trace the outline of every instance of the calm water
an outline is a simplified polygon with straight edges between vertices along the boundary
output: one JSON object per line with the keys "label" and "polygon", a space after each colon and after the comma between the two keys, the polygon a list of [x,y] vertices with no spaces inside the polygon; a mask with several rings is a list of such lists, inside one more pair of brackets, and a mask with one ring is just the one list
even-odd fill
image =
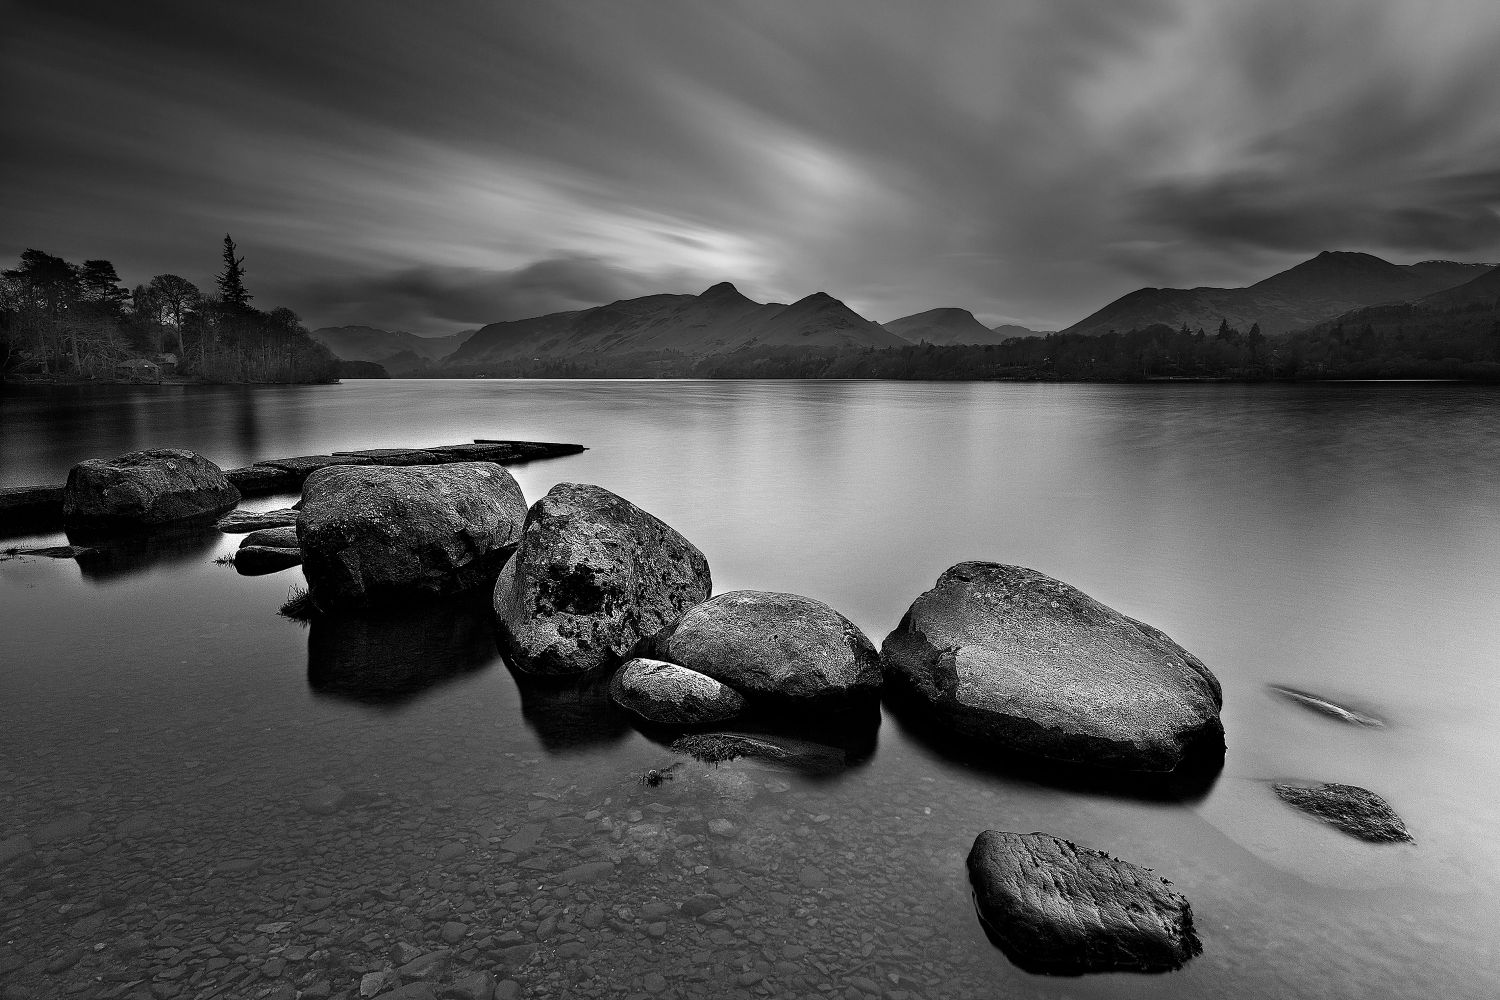
{"label": "calm water", "polygon": [[[361,976],[389,967],[392,944],[453,948],[453,974],[488,970],[530,996],[843,996],[1494,997],[1500,990],[1500,800],[1500,425],[1493,390],[1432,385],[1270,387],[825,383],[392,382],[243,390],[150,388],[0,396],[0,486],[62,479],[72,462],[147,446],[192,447],[226,467],[275,456],[494,437],[582,442],[588,453],[513,469],[531,501],[561,480],[600,483],[678,527],[709,556],[716,588],[798,591],[837,606],[878,643],[945,567],[964,559],[995,559],[1039,568],[1168,633],[1209,663],[1223,683],[1229,756],[1213,788],[1189,802],[1154,802],[1045,787],[930,747],[889,715],[853,741],[845,767],[811,773],[748,763],[685,766],[658,789],[636,777],[675,758],[612,712],[599,693],[523,689],[496,654],[483,612],[303,628],[274,615],[299,571],[248,579],[211,562],[239,539],[210,532],[83,563],[24,558],[0,563],[0,844],[25,834],[37,848],[0,868],[0,978],[46,995],[159,996],[357,995]],[[984,828],[1050,832],[1157,869],[1192,901],[1205,953],[1177,974],[1049,979],[1019,972],[984,939],[970,906],[962,858]],[[1408,821],[1416,847],[1371,847],[1344,838],[1281,807],[1266,782],[1287,777],[1358,783],[1383,794]],[[1352,729],[1270,696],[1278,681],[1344,699],[1391,720],[1384,730]],[[701,918],[675,908],[706,892],[719,897]]]}

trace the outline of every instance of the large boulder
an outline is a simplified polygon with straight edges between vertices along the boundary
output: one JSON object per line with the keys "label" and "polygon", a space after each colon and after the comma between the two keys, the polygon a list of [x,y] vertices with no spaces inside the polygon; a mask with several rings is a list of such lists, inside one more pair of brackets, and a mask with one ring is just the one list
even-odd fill
{"label": "large boulder", "polygon": [[751,699],[810,705],[878,695],[883,680],[880,659],[869,639],[847,618],[821,602],[793,594],[755,591],[739,591],[720,595],[688,611],[658,643],[659,656],[726,683]]}
{"label": "large boulder", "polygon": [[240,494],[218,466],[194,452],[177,449],[156,449],[126,454],[113,459],[96,459],[83,462],[71,468],[63,493],[63,518],[67,529],[87,531],[126,531],[148,529],[176,523],[214,519],[238,505]]}
{"label": "large boulder", "polygon": [[457,593],[489,583],[514,549],[525,513],[525,502],[519,487],[509,472],[494,463],[477,462],[432,466],[389,467],[337,465],[314,470],[304,485],[297,533],[303,558],[303,571],[319,603],[326,608],[370,607]]}
{"label": "large boulder", "polygon": [[728,720],[740,714],[745,704],[744,698],[731,688],[705,675],[678,665],[645,658],[636,658],[627,662],[613,676],[610,692],[612,699],[623,708],[646,721],[663,725],[694,726]]}
{"label": "large boulder", "polygon": [[1221,693],[1218,681],[1202,662],[1156,629],[1120,614],[1066,584],[1028,568],[984,562],[965,562],[944,572],[933,589],[918,598],[883,645],[882,655],[893,689],[958,733],[991,746],[1074,764],[1146,772],[1170,772],[1198,753],[1222,753]]}
{"label": "large boulder", "polygon": [[1015,964],[1029,972],[1062,975],[1117,971],[1159,972],[1177,969],[1203,950],[1195,932],[1190,903],[1147,869],[1048,835],[985,831],[977,837],[966,862],[979,916],[992,938]]}
{"label": "large boulder", "polygon": [[706,600],[712,589],[709,565],[701,552],[670,526],[613,493],[594,485],[559,483],[527,513],[518,552],[501,573],[494,590],[494,606],[502,649],[517,669],[534,674],[576,675],[615,665],[643,640],[652,638],[676,621],[685,610]]}

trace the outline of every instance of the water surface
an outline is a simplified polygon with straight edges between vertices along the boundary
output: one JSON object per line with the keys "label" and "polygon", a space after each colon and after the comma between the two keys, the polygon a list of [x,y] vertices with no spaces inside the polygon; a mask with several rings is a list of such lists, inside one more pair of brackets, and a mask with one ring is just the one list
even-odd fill
{"label": "water surface", "polygon": [[[598,691],[554,692],[519,684],[496,653],[483,610],[377,623],[298,626],[274,616],[299,572],[245,579],[211,561],[239,540],[204,532],[81,563],[29,559],[0,562],[0,844],[25,835],[35,849],[0,868],[0,976],[49,996],[252,995],[294,988],[357,996],[360,977],[389,967],[392,945],[453,948],[453,970],[515,979],[526,996],[840,995],[1106,997],[1493,997],[1500,988],[1493,919],[1500,906],[1499,788],[1500,432],[1492,390],[1440,385],[1146,386],[865,383],[369,381],[330,387],[128,387],[0,395],[0,486],[61,480],[75,460],[150,446],[191,447],[227,467],[266,457],[493,437],[580,442],[589,452],[513,469],[530,501],[561,480],[600,483],[678,527],[708,555],[716,587],[802,592],[839,608],[878,642],[952,562],[988,558],[1035,567],[1165,631],[1207,662],[1223,683],[1229,755],[1207,793],[1178,803],[1051,787],[933,746],[889,715],[846,744],[846,768],[812,773],[751,763],[682,766],[659,788],[636,779],[676,758],[613,712]],[[986,941],[969,904],[962,857],[983,828],[1049,832],[1157,869],[1192,901],[1205,953],[1177,974],[1050,979],[1021,973]],[[1350,782],[1382,793],[1408,821],[1416,847],[1369,847],[1287,811],[1266,783],[1285,778]],[[1383,730],[1345,726],[1269,694],[1273,682],[1345,699],[1388,720]],[[697,918],[676,907],[699,893],[718,900]]]}

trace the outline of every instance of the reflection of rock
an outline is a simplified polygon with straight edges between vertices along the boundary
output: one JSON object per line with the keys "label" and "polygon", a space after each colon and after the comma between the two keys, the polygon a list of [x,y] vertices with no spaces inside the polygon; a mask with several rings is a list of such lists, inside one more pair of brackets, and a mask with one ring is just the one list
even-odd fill
{"label": "reflection of rock", "polygon": [[130,531],[155,528],[185,521],[214,519],[236,506],[241,496],[217,465],[190,451],[175,449],[157,449],[126,454],[113,459],[95,459],[80,463],[70,470],[63,497],[64,522],[70,530],[99,532]]}
{"label": "reflection of rock", "polygon": [[306,578],[321,607],[370,607],[453,594],[490,584],[514,546],[527,508],[518,485],[505,469],[492,463],[480,462],[438,466],[366,467],[333,466],[312,472],[305,484],[298,530]]}
{"label": "reflection of rock", "polygon": [[300,549],[255,545],[242,545],[233,555],[233,564],[239,575],[252,576],[264,575],[277,572],[300,565],[302,560]]}
{"label": "reflection of rock", "polygon": [[528,675],[512,668],[511,672],[519,692],[523,719],[548,750],[557,752],[620,741],[630,730],[627,715],[611,702],[608,681],[595,676],[587,679],[569,680]]}
{"label": "reflection of rock", "polygon": [[1160,972],[1177,969],[1201,951],[1188,901],[1147,869],[1048,835],[985,831],[977,837],[966,862],[977,908],[988,934],[1016,965],[1029,972],[1063,975],[1116,971]]}
{"label": "reflection of rock", "polygon": [[396,705],[409,701],[431,688],[485,667],[497,659],[486,607],[472,600],[384,610],[379,614],[334,613],[315,616],[311,622],[308,640],[308,684],[320,694],[373,704]]}
{"label": "reflection of rock", "polygon": [[707,560],[699,550],[668,525],[620,497],[597,486],[563,483],[554,487],[527,512],[519,549],[500,575],[494,591],[494,607],[503,650],[517,668],[528,673],[558,676],[579,675],[614,665],[633,651],[640,639],[653,637],[678,619],[683,611],[706,600],[712,588]]}
{"label": "reflection of rock", "polygon": [[878,695],[882,677],[880,658],[866,636],[845,617],[823,603],[798,595],[756,591],[737,591],[720,595],[689,610],[656,644],[662,658],[720,680],[751,699],[803,706],[819,706]]}
{"label": "reflection of rock", "polygon": [[1306,786],[1277,783],[1273,788],[1278,797],[1294,807],[1356,838],[1373,843],[1411,842],[1412,838],[1401,818],[1381,796],[1361,787],[1334,783]]}
{"label": "reflection of rock", "polygon": [[101,582],[124,578],[174,564],[201,561],[222,539],[223,535],[210,525],[181,527],[151,533],[118,536],[105,543],[76,552],[75,557],[84,579]]}
{"label": "reflection of rock", "polygon": [[[734,731],[707,732],[676,738],[647,729],[644,734],[655,741],[668,742],[671,750],[711,764],[739,759],[752,761],[773,768],[795,771],[807,777],[830,777],[863,765],[874,755],[878,733],[879,717],[878,708],[866,713],[842,714],[830,720],[820,731],[816,740],[804,738],[767,722],[765,718],[742,720]],[[754,727],[744,726],[745,721],[755,723]]]}
{"label": "reflection of rock", "polygon": [[638,658],[629,661],[616,671],[611,682],[611,696],[618,705],[649,722],[667,725],[692,726],[724,721],[737,715],[744,709],[744,699],[736,691],[705,675],[681,666],[652,659]]}
{"label": "reflection of rock", "polygon": [[1311,693],[1286,686],[1273,684],[1268,686],[1269,690],[1284,698],[1318,713],[1348,724],[1374,728],[1384,727],[1384,720],[1375,716]]}
{"label": "reflection of rock", "polygon": [[966,562],[944,572],[933,589],[917,599],[882,648],[893,700],[920,708],[966,736],[988,746],[1061,761],[1123,770],[1169,772],[1194,755],[1221,757],[1223,752],[1220,685],[1206,666],[1160,631],[1119,614],[1070,586],[1033,570],[992,563]]}

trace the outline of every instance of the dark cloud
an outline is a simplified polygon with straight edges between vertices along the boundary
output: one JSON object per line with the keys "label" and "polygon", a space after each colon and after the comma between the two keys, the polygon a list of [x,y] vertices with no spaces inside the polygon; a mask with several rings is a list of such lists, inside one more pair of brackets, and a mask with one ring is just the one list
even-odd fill
{"label": "dark cloud", "polygon": [[318,317],[318,325],[361,325],[378,315],[387,328],[439,333],[501,321],[577,309],[666,290],[698,291],[702,288],[663,288],[674,283],[670,279],[633,273],[592,258],[572,257],[541,261],[512,271],[499,273],[470,268],[415,267],[386,274],[338,279],[316,279],[290,288],[286,296],[300,314]]}
{"label": "dark cloud", "polygon": [[108,256],[133,280],[168,270],[208,282],[224,230],[241,241],[258,302],[288,302],[316,323],[359,320],[381,326],[481,322],[475,310],[584,305],[629,291],[691,290],[728,278],[758,298],[787,300],[824,288],[878,319],[949,303],[998,320],[1064,325],[1138,284],[1246,283],[1325,248],[1362,249],[1406,260],[1429,256],[1500,257],[1497,209],[1500,7],[1491,0],[1035,0],[870,5],[862,0],[636,0],[418,5],[384,0],[210,4],[148,0],[132,4],[11,4],[1,39],[0,257],[33,245],[76,258]]}

